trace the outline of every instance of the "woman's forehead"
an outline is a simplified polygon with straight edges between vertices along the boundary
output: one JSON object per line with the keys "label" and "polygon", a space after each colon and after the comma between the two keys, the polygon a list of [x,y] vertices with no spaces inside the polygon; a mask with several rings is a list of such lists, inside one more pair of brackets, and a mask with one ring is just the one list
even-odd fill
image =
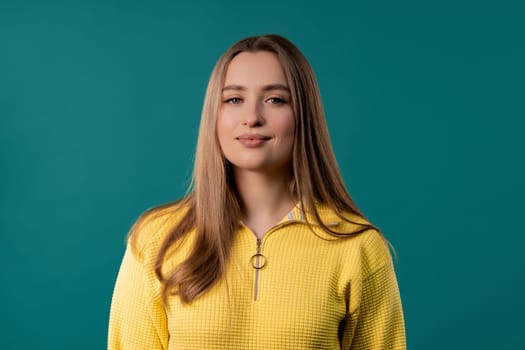
{"label": "woman's forehead", "polygon": [[227,68],[223,87],[234,86],[246,89],[273,85],[278,86],[288,86],[286,76],[282,66],[276,54],[268,51],[260,51],[258,52],[243,52],[235,56],[230,63]]}

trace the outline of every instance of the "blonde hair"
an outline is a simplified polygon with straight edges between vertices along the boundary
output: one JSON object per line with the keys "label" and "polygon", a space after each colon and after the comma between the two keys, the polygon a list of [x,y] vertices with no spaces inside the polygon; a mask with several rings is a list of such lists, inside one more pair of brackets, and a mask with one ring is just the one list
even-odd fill
{"label": "blonde hair", "polygon": [[[239,226],[241,211],[229,163],[222,154],[216,134],[216,121],[221,102],[226,71],[233,58],[241,52],[269,51],[276,54],[284,70],[291,94],[291,101],[296,123],[292,162],[291,189],[293,197],[299,199],[302,208],[314,214],[314,219],[329,233],[335,236],[347,237],[375,227],[370,224],[355,223],[360,227],[357,231],[342,235],[334,232],[323,223],[314,203],[319,202],[331,207],[343,220],[350,221],[342,213],[350,213],[364,218],[347,191],[342,179],[330,141],[318,85],[312,68],[298,48],[284,37],[277,35],[263,35],[246,38],[236,43],[223,54],[214,67],[207,88],[203,106],[195,160],[192,184],[188,195],[171,207],[175,210],[186,209],[185,213],[177,225],[170,230],[157,255],[155,271],[162,284],[162,294],[165,304],[170,295],[178,295],[182,303],[190,303],[208,290],[225,275],[228,260],[235,233]],[[177,243],[191,231],[195,233],[194,246],[186,259],[171,271],[164,273],[162,268],[167,257],[167,252],[177,248]],[[135,244],[140,224],[149,213],[145,213],[137,222],[131,232],[131,245]],[[150,212],[163,212],[170,205],[154,209]]]}

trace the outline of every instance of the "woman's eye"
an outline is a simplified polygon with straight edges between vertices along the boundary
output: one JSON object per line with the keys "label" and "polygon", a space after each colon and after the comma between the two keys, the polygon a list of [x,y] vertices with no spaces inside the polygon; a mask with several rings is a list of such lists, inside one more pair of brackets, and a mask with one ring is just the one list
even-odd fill
{"label": "woman's eye", "polygon": [[230,98],[226,100],[227,103],[232,104],[238,104],[242,102],[240,98],[236,97],[232,97],[234,98]]}
{"label": "woman's eye", "polygon": [[267,101],[272,104],[283,104],[287,102],[283,99],[275,97],[271,97],[273,98],[269,98]]}

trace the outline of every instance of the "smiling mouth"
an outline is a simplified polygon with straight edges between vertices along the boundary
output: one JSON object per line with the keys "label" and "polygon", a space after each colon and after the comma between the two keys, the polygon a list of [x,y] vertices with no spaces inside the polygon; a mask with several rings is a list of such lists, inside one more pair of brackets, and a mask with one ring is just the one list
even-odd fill
{"label": "smiling mouth", "polygon": [[257,134],[253,134],[255,135],[243,135],[236,138],[238,140],[242,140],[253,141],[257,140],[264,141],[268,140],[271,138],[268,136],[261,135]]}
{"label": "smiling mouth", "polygon": [[257,134],[245,134],[247,135],[242,135],[236,138],[236,140],[240,142],[244,147],[251,148],[255,148],[262,147],[267,141],[271,139],[271,137]]}

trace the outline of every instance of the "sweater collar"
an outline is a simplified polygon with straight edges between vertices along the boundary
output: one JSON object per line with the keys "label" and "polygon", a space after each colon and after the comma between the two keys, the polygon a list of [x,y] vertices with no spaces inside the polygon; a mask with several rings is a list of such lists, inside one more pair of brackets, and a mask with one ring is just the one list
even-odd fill
{"label": "sweater collar", "polygon": [[[330,229],[337,233],[352,233],[362,229],[364,225],[369,225],[370,223],[365,219],[353,213],[344,212],[339,215],[339,214],[324,203],[315,202],[315,207],[322,222]],[[297,223],[309,224],[318,231],[322,227],[315,217],[314,213],[302,208],[300,201],[289,211],[278,224],[284,224],[296,222]]]}

